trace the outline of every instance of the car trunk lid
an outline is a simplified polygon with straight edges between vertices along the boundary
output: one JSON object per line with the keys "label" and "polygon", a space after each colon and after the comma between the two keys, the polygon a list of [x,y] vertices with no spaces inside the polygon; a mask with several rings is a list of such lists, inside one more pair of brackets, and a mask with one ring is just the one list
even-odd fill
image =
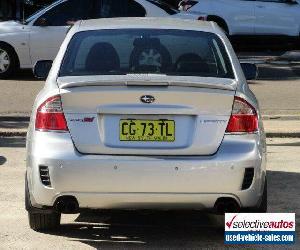
{"label": "car trunk lid", "polygon": [[[236,84],[235,80],[221,79],[205,79],[196,81],[184,79],[155,79],[151,81],[132,79],[116,79],[110,76],[111,80],[87,79],[83,80],[75,77],[62,77],[58,82],[61,88],[61,99],[68,126],[75,146],[80,153],[87,154],[133,155],[212,155],[217,151],[222,141],[231,114]],[[146,123],[146,136],[156,130],[162,130],[149,137],[143,142],[139,136],[125,136],[121,134],[126,130],[127,135],[130,131],[129,123],[135,124],[133,130],[144,130],[138,123]],[[141,99],[144,95],[154,97],[154,103],[143,103]],[[164,136],[155,136],[161,134],[164,129]],[[157,125],[161,122],[165,125]]]}

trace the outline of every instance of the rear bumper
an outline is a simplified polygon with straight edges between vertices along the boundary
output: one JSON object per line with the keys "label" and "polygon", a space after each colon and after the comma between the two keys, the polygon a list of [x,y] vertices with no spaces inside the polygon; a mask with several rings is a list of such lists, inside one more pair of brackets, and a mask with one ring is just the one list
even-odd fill
{"label": "rear bumper", "polygon": [[[164,157],[91,155],[82,155],[77,152],[68,134],[52,134],[34,132],[34,140],[28,142],[27,176],[29,186],[31,203],[34,207],[53,206],[58,197],[66,195],[72,195],[78,200],[80,208],[111,209],[145,209],[149,208],[166,209],[178,209],[182,208],[201,209],[211,209],[218,198],[225,197],[234,198],[241,207],[252,207],[257,205],[262,194],[265,176],[265,154],[258,134],[248,135],[226,135],[220,148],[216,155],[203,157]],[[255,172],[251,187],[246,190],[241,190],[244,176],[245,168],[254,168]],[[40,180],[39,165],[48,166],[51,180],[52,187],[45,187]]]}

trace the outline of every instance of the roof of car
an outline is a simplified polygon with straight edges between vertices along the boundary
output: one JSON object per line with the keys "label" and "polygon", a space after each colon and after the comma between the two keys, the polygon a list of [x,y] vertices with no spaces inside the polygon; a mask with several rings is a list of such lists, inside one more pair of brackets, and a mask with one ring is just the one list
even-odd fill
{"label": "roof of car", "polygon": [[212,22],[193,20],[174,18],[160,18],[157,17],[153,18],[108,18],[85,20],[78,23],[78,27],[77,32],[82,31],[90,30],[109,29],[120,29],[137,28],[174,29],[195,30],[199,31],[216,32],[216,25]]}

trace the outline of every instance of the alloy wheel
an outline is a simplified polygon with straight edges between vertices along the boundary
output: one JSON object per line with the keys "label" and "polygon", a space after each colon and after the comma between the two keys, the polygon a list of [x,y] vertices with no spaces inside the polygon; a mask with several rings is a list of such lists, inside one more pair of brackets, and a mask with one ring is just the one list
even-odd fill
{"label": "alloy wheel", "polygon": [[8,69],[10,65],[10,62],[11,64],[10,58],[8,54],[5,50],[1,49],[0,50],[0,73],[5,73]]}

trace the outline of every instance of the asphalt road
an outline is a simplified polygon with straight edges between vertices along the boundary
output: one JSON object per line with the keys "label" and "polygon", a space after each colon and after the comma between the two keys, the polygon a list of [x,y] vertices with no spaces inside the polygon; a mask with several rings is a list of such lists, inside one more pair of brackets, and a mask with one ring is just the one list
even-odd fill
{"label": "asphalt road", "polygon": [[[259,80],[250,82],[250,87],[257,96],[264,115],[300,115],[300,103],[299,99],[300,87],[300,64],[279,65],[261,64],[259,67]],[[0,115],[28,115],[30,114],[35,97],[45,84],[41,81],[35,80],[30,72],[25,71],[18,75],[15,79],[7,80],[0,80]],[[257,59],[252,58],[253,62]]]}
{"label": "asphalt road", "polygon": [[[30,230],[27,220],[27,215],[24,209],[24,187],[25,157],[24,138],[0,138],[0,249],[104,249],[172,249],[224,249],[223,240],[223,217],[198,213],[194,214],[173,212],[139,213],[135,212],[125,213],[95,213],[63,216],[61,229],[54,233],[38,233]],[[270,212],[296,212],[297,232],[297,237],[300,238],[300,156],[299,151],[300,139],[268,139],[268,186]],[[262,248],[245,246],[247,249],[300,249],[299,239],[294,246],[269,246]],[[238,249],[243,247],[238,245]]]}
{"label": "asphalt road", "polygon": [[299,80],[295,80],[267,81],[265,80],[250,82],[249,86],[256,96],[259,102],[261,110],[263,115],[274,116],[278,116],[282,115],[287,116],[291,115],[292,116],[298,115],[300,118],[300,76]]}

